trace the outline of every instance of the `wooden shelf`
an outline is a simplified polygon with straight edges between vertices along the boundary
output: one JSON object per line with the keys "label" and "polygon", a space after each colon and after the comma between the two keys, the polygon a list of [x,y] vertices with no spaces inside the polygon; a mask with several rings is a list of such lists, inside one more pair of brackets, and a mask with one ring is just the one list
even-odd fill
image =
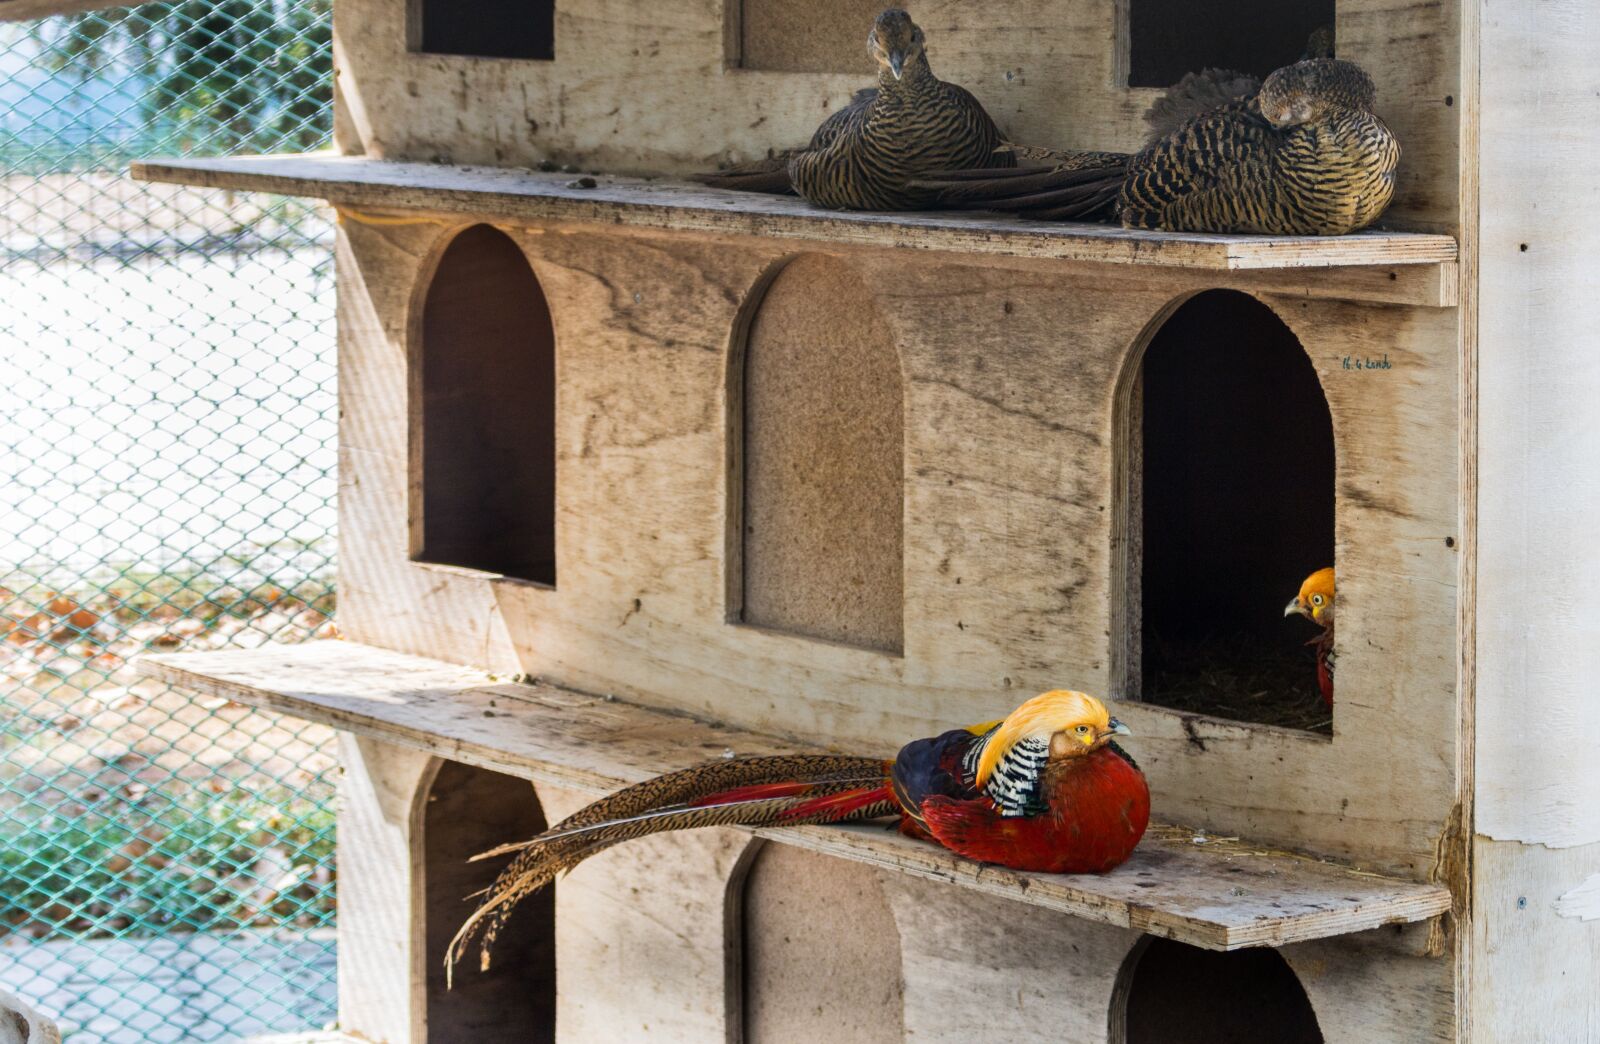
{"label": "wooden shelf", "polygon": [[995,215],[956,213],[860,213],[820,210],[796,198],[716,190],[681,181],[595,176],[595,188],[574,188],[575,176],[514,169],[382,161],[326,154],[154,160],[132,164],[132,176],[142,180],[320,198],[349,207],[367,207],[725,234],[745,234],[854,244],[1101,263],[1165,266],[1224,271],[1355,267],[1446,266],[1449,286],[1443,305],[1453,303],[1456,241],[1447,235],[1372,231],[1337,237],[1289,237],[1154,233],[1093,224],[1036,222]]}
{"label": "wooden shelf", "polygon": [[[731,752],[743,756],[791,752],[804,747],[683,716],[541,684],[501,683],[475,670],[342,641],[243,650],[148,656],[139,662],[141,672],[177,686],[280,712],[468,764],[597,794]],[[1452,897],[1442,886],[1391,879],[1304,857],[1259,851],[1254,845],[1224,842],[1197,845],[1189,833],[1154,825],[1129,862],[1107,875],[1052,875],[1016,872],[970,861],[874,824],[758,830],[763,837],[891,870],[938,880],[1215,950],[1293,943],[1426,919],[1448,911]]]}

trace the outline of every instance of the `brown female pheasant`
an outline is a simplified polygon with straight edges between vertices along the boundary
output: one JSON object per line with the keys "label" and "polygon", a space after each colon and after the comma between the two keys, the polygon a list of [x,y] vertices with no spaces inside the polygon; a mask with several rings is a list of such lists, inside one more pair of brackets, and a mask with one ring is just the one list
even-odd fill
{"label": "brown female pheasant", "polygon": [[927,207],[933,193],[910,188],[911,180],[938,171],[1014,166],[1014,157],[1002,151],[1000,131],[975,97],[959,86],[937,79],[927,60],[924,33],[903,10],[889,9],[878,16],[868,37],[868,50],[879,66],[878,87],[860,90],[848,106],[829,117],[816,131],[809,145],[758,163],[697,176],[697,180],[714,187],[769,192],[795,192],[816,205],[838,210],[903,210]]}

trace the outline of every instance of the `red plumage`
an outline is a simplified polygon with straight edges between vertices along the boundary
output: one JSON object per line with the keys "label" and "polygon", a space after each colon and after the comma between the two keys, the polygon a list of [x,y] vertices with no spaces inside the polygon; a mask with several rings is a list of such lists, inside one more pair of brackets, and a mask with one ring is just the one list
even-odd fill
{"label": "red plumage", "polygon": [[1334,675],[1333,670],[1332,644],[1331,637],[1316,639],[1316,664],[1318,687],[1322,698],[1329,710],[1333,708]]}
{"label": "red plumage", "polygon": [[1150,793],[1142,773],[1120,751],[1108,746],[1066,763],[1057,771],[1046,771],[1045,794],[1048,810],[1032,816],[1001,816],[991,798],[960,799],[944,795],[932,795],[921,804],[921,817],[933,839],[956,853],[975,860],[1003,865],[1015,869],[1055,873],[1102,873],[1124,862],[1138,843],[1149,821]]}

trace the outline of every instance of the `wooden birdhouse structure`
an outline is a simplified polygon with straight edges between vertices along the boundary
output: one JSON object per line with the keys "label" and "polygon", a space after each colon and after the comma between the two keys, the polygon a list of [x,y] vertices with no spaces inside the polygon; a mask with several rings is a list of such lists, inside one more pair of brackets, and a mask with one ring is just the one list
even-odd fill
{"label": "wooden birdhouse structure", "polygon": [[[337,154],[141,163],[139,178],[324,198],[340,209],[341,643],[151,657],[154,675],[343,729],[339,846],[341,1026],[372,1041],[1052,1040],[1076,1042],[1590,1040],[1600,1025],[1600,817],[1593,752],[1600,740],[1593,525],[1600,443],[1591,415],[1600,383],[1594,66],[1600,11],[1569,3],[1412,0],[911,2],[936,73],[973,91],[1011,139],[1072,148],[1134,150],[1147,104],[1186,70],[1225,64],[1260,73],[1295,60],[1309,30],[1334,25],[1337,54],[1368,69],[1403,152],[1395,201],[1378,230],[1325,238],[1164,234],[964,213],[833,213],[789,197],[710,191],[682,176],[799,143],[873,75],[862,43],[879,4],[865,0],[531,0],[521,5],[337,0]],[[486,973],[465,965],[447,990],[442,951],[500,864],[467,857],[541,830],[602,792],[708,758],[823,747],[890,756],[904,740],[1003,715],[1026,696],[1058,686],[1107,695],[1151,783],[1156,823],[1130,862],[1106,876],[1058,877],[981,866],[875,826],[689,832],[611,847],[526,905]],[[1338,573],[1337,699],[1319,701],[1301,621],[1281,615],[1307,573],[1330,564]]]}

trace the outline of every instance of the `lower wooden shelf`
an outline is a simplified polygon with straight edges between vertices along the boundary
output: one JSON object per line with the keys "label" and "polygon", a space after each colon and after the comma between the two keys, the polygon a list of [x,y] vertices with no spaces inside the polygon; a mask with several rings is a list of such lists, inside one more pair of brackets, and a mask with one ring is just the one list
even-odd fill
{"label": "lower wooden shelf", "polygon": [[[497,681],[479,671],[348,642],[331,641],[248,650],[156,655],[140,660],[141,672],[180,687],[283,713],[483,768],[597,794],[711,758],[795,752],[803,746],[678,715],[548,685]],[[1197,843],[1190,832],[1155,824],[1127,863],[1106,875],[1056,875],[1016,872],[963,859],[932,844],[910,840],[877,823],[833,827],[798,827],[756,831],[763,837],[895,871],[937,880],[1214,950],[1288,944],[1424,920],[1450,910],[1451,896],[1443,886],[1381,877],[1340,865],[1234,842]]]}

